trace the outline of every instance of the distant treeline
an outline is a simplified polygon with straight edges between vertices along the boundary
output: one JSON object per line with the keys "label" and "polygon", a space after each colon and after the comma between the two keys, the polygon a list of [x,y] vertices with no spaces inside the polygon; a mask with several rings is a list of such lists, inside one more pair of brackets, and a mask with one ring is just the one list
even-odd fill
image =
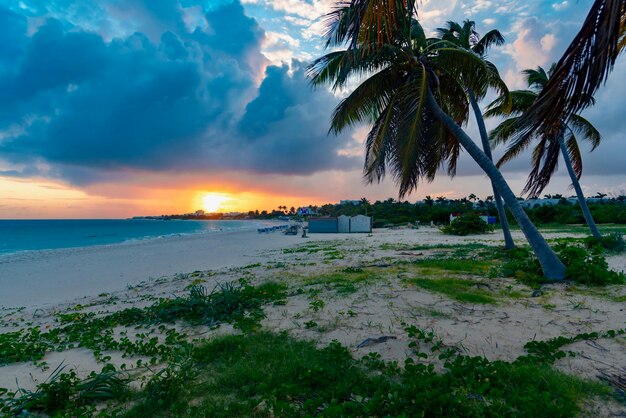
{"label": "distant treeline", "polygon": [[[474,212],[497,217],[497,211],[492,199],[481,200],[471,195],[467,198],[452,200],[440,197],[435,199],[428,197],[422,201],[414,203],[397,201],[392,198],[372,203],[365,199],[342,204],[329,204],[307,207],[319,216],[331,216],[364,214],[373,217],[373,227],[380,227],[418,222],[425,223],[447,224],[452,213]],[[551,200],[555,203],[536,203],[525,209],[531,219],[536,225],[547,224],[572,224],[585,223],[579,204],[563,198]],[[268,211],[250,211],[246,213],[224,215],[220,213],[199,215],[192,214],[178,215],[165,215],[157,217],[147,217],[154,219],[184,219],[203,220],[251,219],[302,218],[295,209],[282,206],[278,210]],[[611,223],[626,224],[626,198],[622,196],[616,198],[595,199],[588,201],[589,206],[596,223]],[[513,217],[507,212],[510,223],[515,224]]]}
{"label": "distant treeline", "polygon": [[[324,205],[316,209],[320,215],[329,216],[365,214],[373,217],[375,227],[382,227],[386,225],[403,224],[414,222],[444,224],[449,222],[451,213],[477,212],[497,217],[497,211],[492,200],[464,199],[455,200],[441,199],[437,200],[427,199],[413,204],[409,202],[399,202],[392,199],[371,203],[364,200],[359,204]],[[556,204],[536,205],[524,209],[535,224],[572,224],[585,222],[579,204],[570,202],[565,199],[560,199]],[[626,224],[626,203],[624,199],[605,199],[599,202],[589,202],[590,209],[597,223],[615,223]],[[516,222],[508,212],[509,222],[514,224]]]}

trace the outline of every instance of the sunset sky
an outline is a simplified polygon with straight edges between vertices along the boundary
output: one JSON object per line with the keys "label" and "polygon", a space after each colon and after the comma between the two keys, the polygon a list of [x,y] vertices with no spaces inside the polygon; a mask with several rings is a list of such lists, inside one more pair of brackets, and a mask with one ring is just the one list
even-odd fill
{"label": "sunset sky", "polygon": [[[323,53],[321,17],[335,2],[327,0],[57,0],[0,0],[0,218],[109,218],[194,211],[204,207],[209,194],[223,212],[325,203],[364,197],[373,200],[397,197],[397,190],[390,178],[379,185],[365,185],[362,180],[363,142],[367,126],[337,136],[327,135],[329,117],[339,98],[324,89],[312,90],[305,76],[306,64]],[[488,54],[512,89],[526,87],[519,71],[556,61],[579,28],[592,2],[588,0],[570,1],[419,1],[419,18],[429,32],[451,20],[473,19],[480,33],[497,27],[508,41]],[[586,193],[626,194],[626,110],[625,58],[621,56],[607,84],[596,94],[597,105],[584,114],[601,132],[604,142],[591,154],[585,154],[582,187]],[[488,181],[471,159],[462,157],[456,178],[451,180],[442,173],[434,183],[421,185],[407,200],[421,200],[425,195],[459,197],[474,193],[482,197],[492,194]],[[527,154],[503,169],[516,194],[522,189],[528,165]],[[563,166],[545,193],[572,194]],[[466,130],[477,140],[477,131],[472,120]]]}

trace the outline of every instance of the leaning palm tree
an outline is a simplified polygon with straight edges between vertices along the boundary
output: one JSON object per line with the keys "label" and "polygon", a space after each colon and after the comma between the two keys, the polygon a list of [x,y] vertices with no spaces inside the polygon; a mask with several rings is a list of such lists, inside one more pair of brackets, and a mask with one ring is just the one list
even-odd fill
{"label": "leaning palm tree", "polygon": [[[451,42],[459,47],[476,54],[483,59],[492,75],[489,79],[489,84],[485,85],[481,90],[477,91],[467,88],[467,94],[479,129],[483,150],[488,158],[492,159],[487,130],[478,101],[483,99],[489,87],[493,87],[503,93],[503,97],[508,97],[508,90],[505,84],[501,79],[495,66],[486,59],[487,50],[493,45],[500,45],[504,44],[504,38],[498,30],[491,30],[481,37],[475,29],[475,21],[465,20],[462,25],[452,21],[447,22],[447,27],[438,29],[437,31],[441,39]],[[516,248],[511,235],[508,222],[500,194],[492,181],[492,187],[494,199],[505,241],[505,249]],[[470,73],[467,77],[473,77]]]}
{"label": "leaning palm tree", "polygon": [[[373,125],[366,139],[365,179],[371,182],[381,180],[389,168],[398,185],[401,197],[415,189],[422,180],[433,181],[438,167],[447,162],[449,173],[454,173],[461,145],[469,153],[495,184],[532,247],[542,267],[545,277],[556,280],[564,278],[565,267],[529,219],[496,166],[460,127],[468,119],[469,109],[466,88],[479,92],[491,76],[490,70],[480,57],[445,40],[427,39],[419,23],[412,18],[413,10],[395,16],[396,22],[381,42],[358,36],[362,32],[352,30],[354,24],[365,24],[354,17],[359,12],[350,7],[350,3],[340,3],[338,8],[327,17],[329,47],[348,46],[345,50],[331,52],[313,62],[308,70],[314,85],[328,84],[335,90],[345,88],[348,82],[356,77],[364,80],[336,108],[331,121],[331,131],[338,132],[349,126],[365,122]],[[473,74],[472,78],[463,79],[463,74]]]}
{"label": "leaning palm tree", "polygon": [[549,80],[537,98],[535,104],[526,111],[518,121],[518,137],[540,136],[548,134],[552,126],[574,114],[579,112],[590,105],[588,98],[593,96],[597,90],[606,80],[613,67],[618,56],[626,47],[626,0],[595,0],[580,30],[556,65]]}
{"label": "leaning palm tree", "polygon": [[[578,139],[590,142],[593,151],[599,144],[601,140],[601,135],[591,123],[580,115],[575,113],[556,121],[549,131],[538,131],[532,136],[525,135],[512,141],[519,128],[520,116],[534,105],[543,88],[548,84],[554,65],[548,73],[541,67],[524,71],[530,89],[510,92],[513,106],[509,106],[504,97],[497,99],[488,106],[485,116],[489,117],[498,116],[510,116],[490,133],[493,144],[510,143],[505,154],[498,163],[498,167],[508,162],[529,146],[533,139],[537,141],[532,154],[532,168],[523,192],[528,194],[532,197],[537,197],[544,190],[557,168],[560,153],[562,156],[576,194],[585,219],[593,235],[597,238],[601,237],[587,204],[580,185],[579,180],[582,173],[582,159],[578,143]],[[591,103],[593,98],[586,98]]]}

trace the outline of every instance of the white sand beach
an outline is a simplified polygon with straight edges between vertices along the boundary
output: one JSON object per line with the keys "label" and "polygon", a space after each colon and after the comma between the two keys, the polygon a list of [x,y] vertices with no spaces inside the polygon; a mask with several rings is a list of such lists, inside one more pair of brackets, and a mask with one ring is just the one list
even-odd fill
{"label": "white sand beach", "polygon": [[[218,269],[254,263],[264,260],[260,252],[300,244],[304,241],[298,236],[286,236],[280,233],[260,234],[255,231],[239,231],[218,233],[167,237],[100,246],[52,250],[32,251],[0,256],[0,307],[40,306],[50,306],[84,296],[94,296],[104,292],[118,291],[142,281],[182,273]],[[329,236],[316,236],[312,240],[330,238]]]}
{"label": "white sand beach", "polygon": [[[374,350],[384,358],[402,361],[411,355],[403,323],[409,323],[436,331],[445,343],[457,347],[467,354],[484,356],[489,359],[512,360],[525,353],[523,347],[526,342],[595,331],[622,329],[626,326],[623,298],[626,290],[623,285],[596,290],[561,284],[544,286],[541,297],[531,297],[532,289],[511,279],[499,278],[488,283],[489,292],[501,298],[496,305],[467,304],[408,284],[413,272],[394,269],[397,262],[417,260],[438,254],[436,249],[410,250],[410,246],[423,245],[477,243],[501,245],[500,234],[460,237],[443,235],[437,228],[425,228],[375,230],[373,234],[313,234],[309,238],[252,232],[225,233],[218,236],[193,236],[169,238],[98,247],[26,253],[0,258],[0,304],[4,307],[0,324],[6,333],[23,321],[47,329],[56,323],[56,314],[69,311],[108,312],[134,306],[146,306],[148,300],[185,294],[190,284],[200,281],[209,289],[217,283],[233,281],[244,276],[256,284],[271,280],[286,283],[291,289],[316,287],[323,302],[323,309],[312,309],[310,294],[294,292],[283,306],[268,306],[262,325],[271,331],[286,331],[297,337],[315,340],[321,347],[336,339],[351,349],[357,358]],[[618,338],[593,343],[581,342],[568,347],[579,355],[558,361],[556,366],[563,371],[590,378],[626,374],[626,339]],[[340,271],[347,266],[359,266],[371,268],[377,279],[360,283],[354,293],[340,295],[315,282],[325,274]],[[27,361],[0,367],[0,387],[15,387],[16,381],[23,387],[34,387],[51,373]],[[62,363],[73,367],[83,375],[100,367],[88,349],[75,349],[46,355],[45,360],[51,369]],[[203,326],[183,328],[191,335],[209,337],[213,334],[236,332],[230,325],[223,325],[216,331]],[[626,255],[607,257],[611,269],[626,272]],[[357,347],[363,340],[390,334],[394,339],[364,348]],[[110,353],[113,364],[125,361],[117,353]],[[547,239],[573,235],[563,233],[546,233]],[[524,242],[521,233],[514,232],[515,241]],[[322,250],[298,251],[312,246]],[[328,257],[335,250],[341,257]],[[6,308],[25,306],[21,311]],[[314,321],[316,327],[303,326]]]}

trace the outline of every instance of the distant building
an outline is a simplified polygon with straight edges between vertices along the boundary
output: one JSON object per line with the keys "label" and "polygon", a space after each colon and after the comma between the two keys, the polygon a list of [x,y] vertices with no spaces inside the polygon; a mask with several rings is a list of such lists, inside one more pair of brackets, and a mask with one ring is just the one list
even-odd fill
{"label": "distant building", "polygon": [[309,233],[338,233],[338,218],[334,217],[321,217],[319,218],[308,218],[308,229]]}
{"label": "distant building", "polygon": [[342,216],[337,217],[338,228],[338,232],[341,233],[349,233],[350,231],[350,217],[345,215],[340,215]]}
{"label": "distant building", "polygon": [[309,233],[368,233],[372,232],[372,218],[364,215],[358,215],[351,217],[344,215],[337,217],[328,217],[310,218],[308,221],[308,227]]}
{"label": "distant building", "polygon": [[300,216],[308,216],[315,215],[316,213],[312,208],[308,207],[302,207],[297,209],[296,214]]}
{"label": "distant building", "polygon": [[372,233],[372,218],[368,216],[362,215],[357,215],[350,218],[350,233]]}

